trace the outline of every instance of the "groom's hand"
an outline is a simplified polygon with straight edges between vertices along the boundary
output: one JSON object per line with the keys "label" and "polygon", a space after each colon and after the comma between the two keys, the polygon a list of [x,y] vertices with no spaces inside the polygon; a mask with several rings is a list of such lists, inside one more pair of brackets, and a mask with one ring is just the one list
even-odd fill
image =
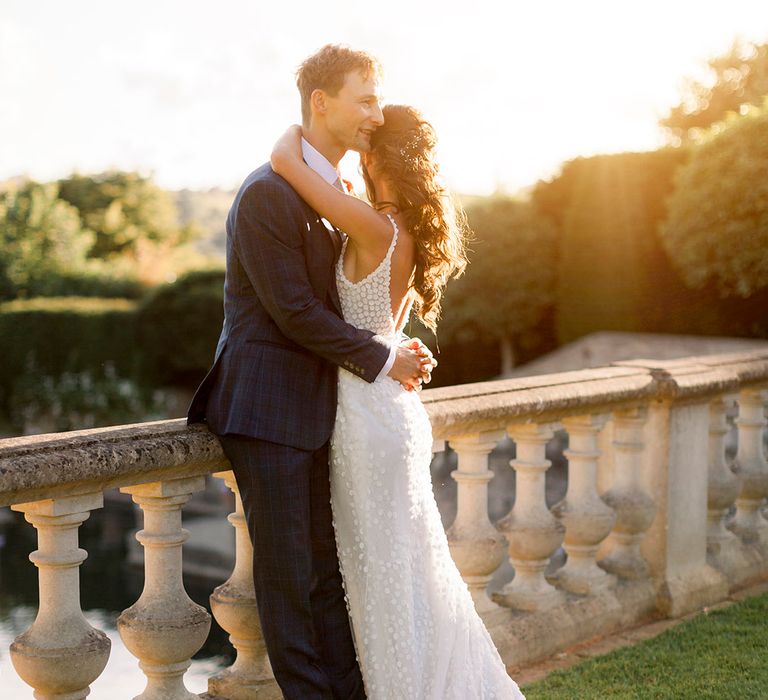
{"label": "groom's hand", "polygon": [[421,357],[422,362],[421,367],[421,377],[424,384],[431,382],[431,372],[438,363],[434,357],[432,351],[418,338],[412,339],[406,339],[403,343],[404,346],[417,352]]}
{"label": "groom's hand", "polygon": [[430,382],[432,369],[437,365],[437,361],[433,358],[432,352],[423,343],[419,338],[405,340],[403,344],[398,347],[395,362],[387,375],[401,383],[406,390],[419,390],[422,385]]}

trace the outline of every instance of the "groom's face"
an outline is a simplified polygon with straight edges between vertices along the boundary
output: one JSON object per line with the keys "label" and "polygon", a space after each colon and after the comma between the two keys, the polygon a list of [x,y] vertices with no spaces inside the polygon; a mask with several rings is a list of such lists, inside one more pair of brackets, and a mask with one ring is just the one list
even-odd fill
{"label": "groom's face", "polygon": [[356,71],[347,74],[344,84],[336,96],[326,96],[326,107],[325,122],[328,129],[341,146],[348,150],[367,152],[371,147],[371,137],[376,128],[384,123],[380,102],[380,86],[376,76],[366,76]]}

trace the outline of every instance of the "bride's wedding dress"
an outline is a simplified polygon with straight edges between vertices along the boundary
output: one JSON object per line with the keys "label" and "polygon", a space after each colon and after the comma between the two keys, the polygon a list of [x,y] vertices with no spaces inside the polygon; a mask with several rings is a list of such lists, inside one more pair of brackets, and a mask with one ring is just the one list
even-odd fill
{"label": "bride's wedding dress", "polygon": [[[405,391],[398,382],[388,377],[369,383],[348,372],[339,372],[337,417],[331,446],[331,495],[338,551],[357,653],[369,700],[513,700],[525,698],[514,681],[510,679],[451,556],[431,486],[430,468],[433,442],[429,420],[418,393]],[[342,272],[346,240],[336,268],[337,284],[345,321],[395,339],[399,333],[391,314],[390,285],[391,257],[397,243],[397,225],[390,215],[394,234],[386,256],[372,273],[354,284]]]}

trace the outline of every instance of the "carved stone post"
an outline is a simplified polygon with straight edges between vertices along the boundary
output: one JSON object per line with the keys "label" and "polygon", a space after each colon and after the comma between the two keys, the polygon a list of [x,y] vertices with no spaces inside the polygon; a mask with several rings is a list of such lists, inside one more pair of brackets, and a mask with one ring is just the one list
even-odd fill
{"label": "carved stone post", "polygon": [[739,394],[739,417],[735,420],[738,427],[738,449],[736,460],[738,467],[737,473],[741,480],[741,486],[736,503],[736,514],[729,528],[748,544],[758,543],[761,539],[765,539],[768,526],[760,511],[760,507],[764,498],[768,495],[768,466],[763,445],[763,431],[766,425],[765,412],[765,404],[768,392],[762,389],[748,387],[741,390]]}
{"label": "carved stone post", "polygon": [[236,510],[227,517],[235,529],[235,565],[231,576],[226,582],[215,588],[210,598],[212,612],[220,626],[229,633],[231,642],[237,651],[235,662],[229,667],[209,679],[208,691],[211,696],[220,696],[230,700],[269,699],[279,700],[282,696],[273,675],[262,636],[253,582],[253,550],[234,473],[230,471],[214,473],[215,477],[223,479],[226,485],[235,495]]}
{"label": "carved stone post", "polygon": [[641,486],[642,454],[644,443],[643,433],[648,410],[644,407],[615,411],[613,415],[614,429],[613,447],[614,457],[614,481],[612,486],[603,496],[603,500],[616,512],[616,522],[612,532],[600,548],[600,552],[605,554],[598,563],[602,568],[625,579],[639,579],[648,576],[649,568],[640,551],[640,544],[655,515],[655,503]]}
{"label": "carved stone post", "polygon": [[515,571],[515,578],[494,596],[494,600],[507,606],[532,611],[548,609],[564,599],[564,594],[545,580],[544,572],[552,555],[563,541],[564,526],[548,511],[545,496],[545,473],[552,464],[545,456],[546,443],[554,436],[550,424],[515,424],[508,429],[509,436],[516,442],[516,458],[510,462],[516,473],[516,496],[513,510],[499,522],[499,529],[508,539],[509,557]]}
{"label": "carved stone post", "polygon": [[203,476],[184,478],[121,488],[122,492],[129,493],[144,512],[144,529],[135,534],[137,539],[143,546],[145,554],[145,579],[143,592],[137,602],[118,617],[117,626],[126,648],[140,660],[139,666],[147,677],[147,686],[137,700],[190,700],[198,697],[185,689],[183,676],[190,665],[192,655],[198,651],[207,637],[210,627],[210,616],[206,610],[192,601],[184,589],[182,577],[182,545],[189,533],[181,527],[181,509],[193,493],[202,490],[206,484]]}
{"label": "carved stone post", "polygon": [[451,473],[458,485],[457,502],[457,515],[447,534],[452,556],[470,590],[478,613],[485,613],[498,607],[489,597],[486,590],[492,575],[503,561],[506,549],[505,537],[490,523],[488,512],[488,483],[493,477],[493,472],[488,469],[488,456],[504,435],[503,430],[463,436],[450,440],[450,445],[458,454],[458,469]]}
{"label": "carved stone post", "polygon": [[597,446],[598,435],[606,420],[606,416],[597,415],[567,418],[562,421],[569,435],[569,448],[565,452],[568,462],[568,490],[565,498],[552,508],[552,512],[565,526],[564,546],[568,557],[565,565],[547,579],[565,590],[584,595],[597,593],[615,585],[615,578],[596,565],[596,554],[600,544],[611,531],[616,517],[612,509],[606,505],[597,493],[597,461],[600,453]]}
{"label": "carved stone post", "polygon": [[727,402],[723,397],[719,397],[710,402],[709,409],[710,422],[709,427],[708,488],[708,512],[707,551],[712,562],[716,564],[729,555],[729,550],[737,541],[735,535],[725,528],[725,519],[739,492],[740,486],[739,478],[734,474],[725,457],[725,437],[728,432],[726,417]]}
{"label": "carved stone post", "polygon": [[87,557],[87,553],[78,547],[78,527],[90,516],[90,511],[103,506],[103,494],[99,492],[13,505],[12,509],[22,512],[38,533],[38,548],[29,558],[39,568],[39,610],[33,625],[12,643],[10,650],[12,662],[19,676],[34,689],[37,700],[79,700],[88,696],[90,684],[99,677],[107,662],[111,644],[106,635],[89,624],[81,611],[79,589],[79,566]]}

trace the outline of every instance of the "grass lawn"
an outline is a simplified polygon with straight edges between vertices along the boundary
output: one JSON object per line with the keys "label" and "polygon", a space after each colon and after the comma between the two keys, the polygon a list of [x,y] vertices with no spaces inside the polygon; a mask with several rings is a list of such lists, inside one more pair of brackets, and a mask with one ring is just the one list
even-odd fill
{"label": "grass lawn", "polygon": [[763,594],[685,621],[654,638],[583,662],[567,670],[554,672],[546,678],[523,687],[527,700],[601,700],[605,698],[633,700],[706,700],[768,700],[768,594]]}

